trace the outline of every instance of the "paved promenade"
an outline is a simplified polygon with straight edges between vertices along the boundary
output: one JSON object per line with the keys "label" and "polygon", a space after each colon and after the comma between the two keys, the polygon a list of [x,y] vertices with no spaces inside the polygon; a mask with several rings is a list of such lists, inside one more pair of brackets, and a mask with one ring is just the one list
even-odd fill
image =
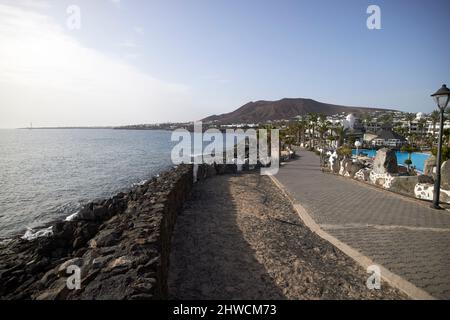
{"label": "paved promenade", "polygon": [[196,184],[191,197],[185,204],[184,210],[179,214],[173,235],[168,282],[170,297],[174,299],[264,299],[402,299],[407,297],[388,286],[383,286],[381,291],[366,288],[367,273],[358,264],[307,228],[304,224],[286,196],[274,185],[269,177],[259,175],[256,171],[234,175],[218,175]]}
{"label": "paved promenade", "polygon": [[319,158],[312,152],[300,150],[300,159],[291,162],[282,167],[276,177],[291,194],[307,211],[320,227],[332,235],[370,258],[375,262],[383,266],[439,299],[450,299],[450,213],[446,211],[436,211],[428,208],[429,204],[374,188],[343,177],[322,173],[319,166]]}

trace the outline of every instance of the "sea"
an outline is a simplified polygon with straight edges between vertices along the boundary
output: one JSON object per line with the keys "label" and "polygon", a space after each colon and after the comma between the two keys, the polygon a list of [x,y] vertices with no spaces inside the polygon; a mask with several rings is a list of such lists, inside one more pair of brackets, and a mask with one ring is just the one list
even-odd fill
{"label": "sea", "polygon": [[171,142],[171,131],[94,129],[17,129],[13,130],[0,130],[0,239],[21,235],[28,230],[36,230],[50,222],[65,218],[76,213],[82,205],[92,200],[110,197],[119,192],[128,190],[134,186],[144,182],[164,170],[174,166],[171,160],[171,151],[176,142]]}

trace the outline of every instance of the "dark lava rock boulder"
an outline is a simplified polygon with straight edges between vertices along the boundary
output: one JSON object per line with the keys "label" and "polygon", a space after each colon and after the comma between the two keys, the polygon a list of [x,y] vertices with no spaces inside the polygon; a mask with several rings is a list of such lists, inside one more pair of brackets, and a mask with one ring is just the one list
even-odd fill
{"label": "dark lava rock boulder", "polygon": [[354,162],[356,163],[352,163],[348,166],[347,170],[351,178],[354,178],[357,172],[364,168],[364,166],[363,164],[359,162]]}
{"label": "dark lava rock boulder", "polygon": [[415,185],[419,183],[419,177],[417,176],[400,176],[394,178],[389,189],[390,190],[399,193],[408,194],[406,195],[414,196]]}
{"label": "dark lava rock boulder", "polygon": [[344,175],[349,174],[350,167],[352,164],[352,160],[350,159],[344,159],[342,162],[342,166],[343,170],[342,174]]}
{"label": "dark lava rock boulder", "polygon": [[374,173],[379,174],[394,174],[398,173],[398,169],[397,158],[395,152],[392,150],[387,148],[383,148],[379,150],[378,149],[373,165],[373,169]]}
{"label": "dark lava rock boulder", "polygon": [[422,184],[434,184],[434,180],[432,176],[426,175],[419,175],[418,178],[418,182]]}

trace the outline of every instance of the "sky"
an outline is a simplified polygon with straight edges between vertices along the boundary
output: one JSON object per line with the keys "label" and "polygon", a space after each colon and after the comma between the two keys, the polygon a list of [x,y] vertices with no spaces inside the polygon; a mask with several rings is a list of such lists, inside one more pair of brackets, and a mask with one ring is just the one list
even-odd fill
{"label": "sky", "polygon": [[[101,126],[149,123],[193,121],[214,114],[229,112],[250,101],[303,97],[334,104],[391,108],[409,112],[431,112],[435,107],[430,95],[444,83],[450,84],[450,1],[378,0],[314,0],[307,1],[227,0],[0,0],[0,128],[35,126]],[[380,9],[381,29],[369,30],[366,23],[370,15],[366,12],[369,5],[377,5]],[[79,9],[79,28],[73,28],[74,6]]]}

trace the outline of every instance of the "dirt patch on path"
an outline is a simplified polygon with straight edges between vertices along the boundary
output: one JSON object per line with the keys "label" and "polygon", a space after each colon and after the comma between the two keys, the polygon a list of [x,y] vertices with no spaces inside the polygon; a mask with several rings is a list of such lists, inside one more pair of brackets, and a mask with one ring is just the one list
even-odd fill
{"label": "dirt patch on path", "polygon": [[174,299],[393,299],[406,298],[383,282],[381,290],[369,290],[366,286],[367,273],[349,258],[333,246],[310,231],[301,221],[287,199],[268,178],[255,173],[238,175],[217,176],[196,185],[191,198],[178,218],[173,239],[169,275],[169,296]]}

